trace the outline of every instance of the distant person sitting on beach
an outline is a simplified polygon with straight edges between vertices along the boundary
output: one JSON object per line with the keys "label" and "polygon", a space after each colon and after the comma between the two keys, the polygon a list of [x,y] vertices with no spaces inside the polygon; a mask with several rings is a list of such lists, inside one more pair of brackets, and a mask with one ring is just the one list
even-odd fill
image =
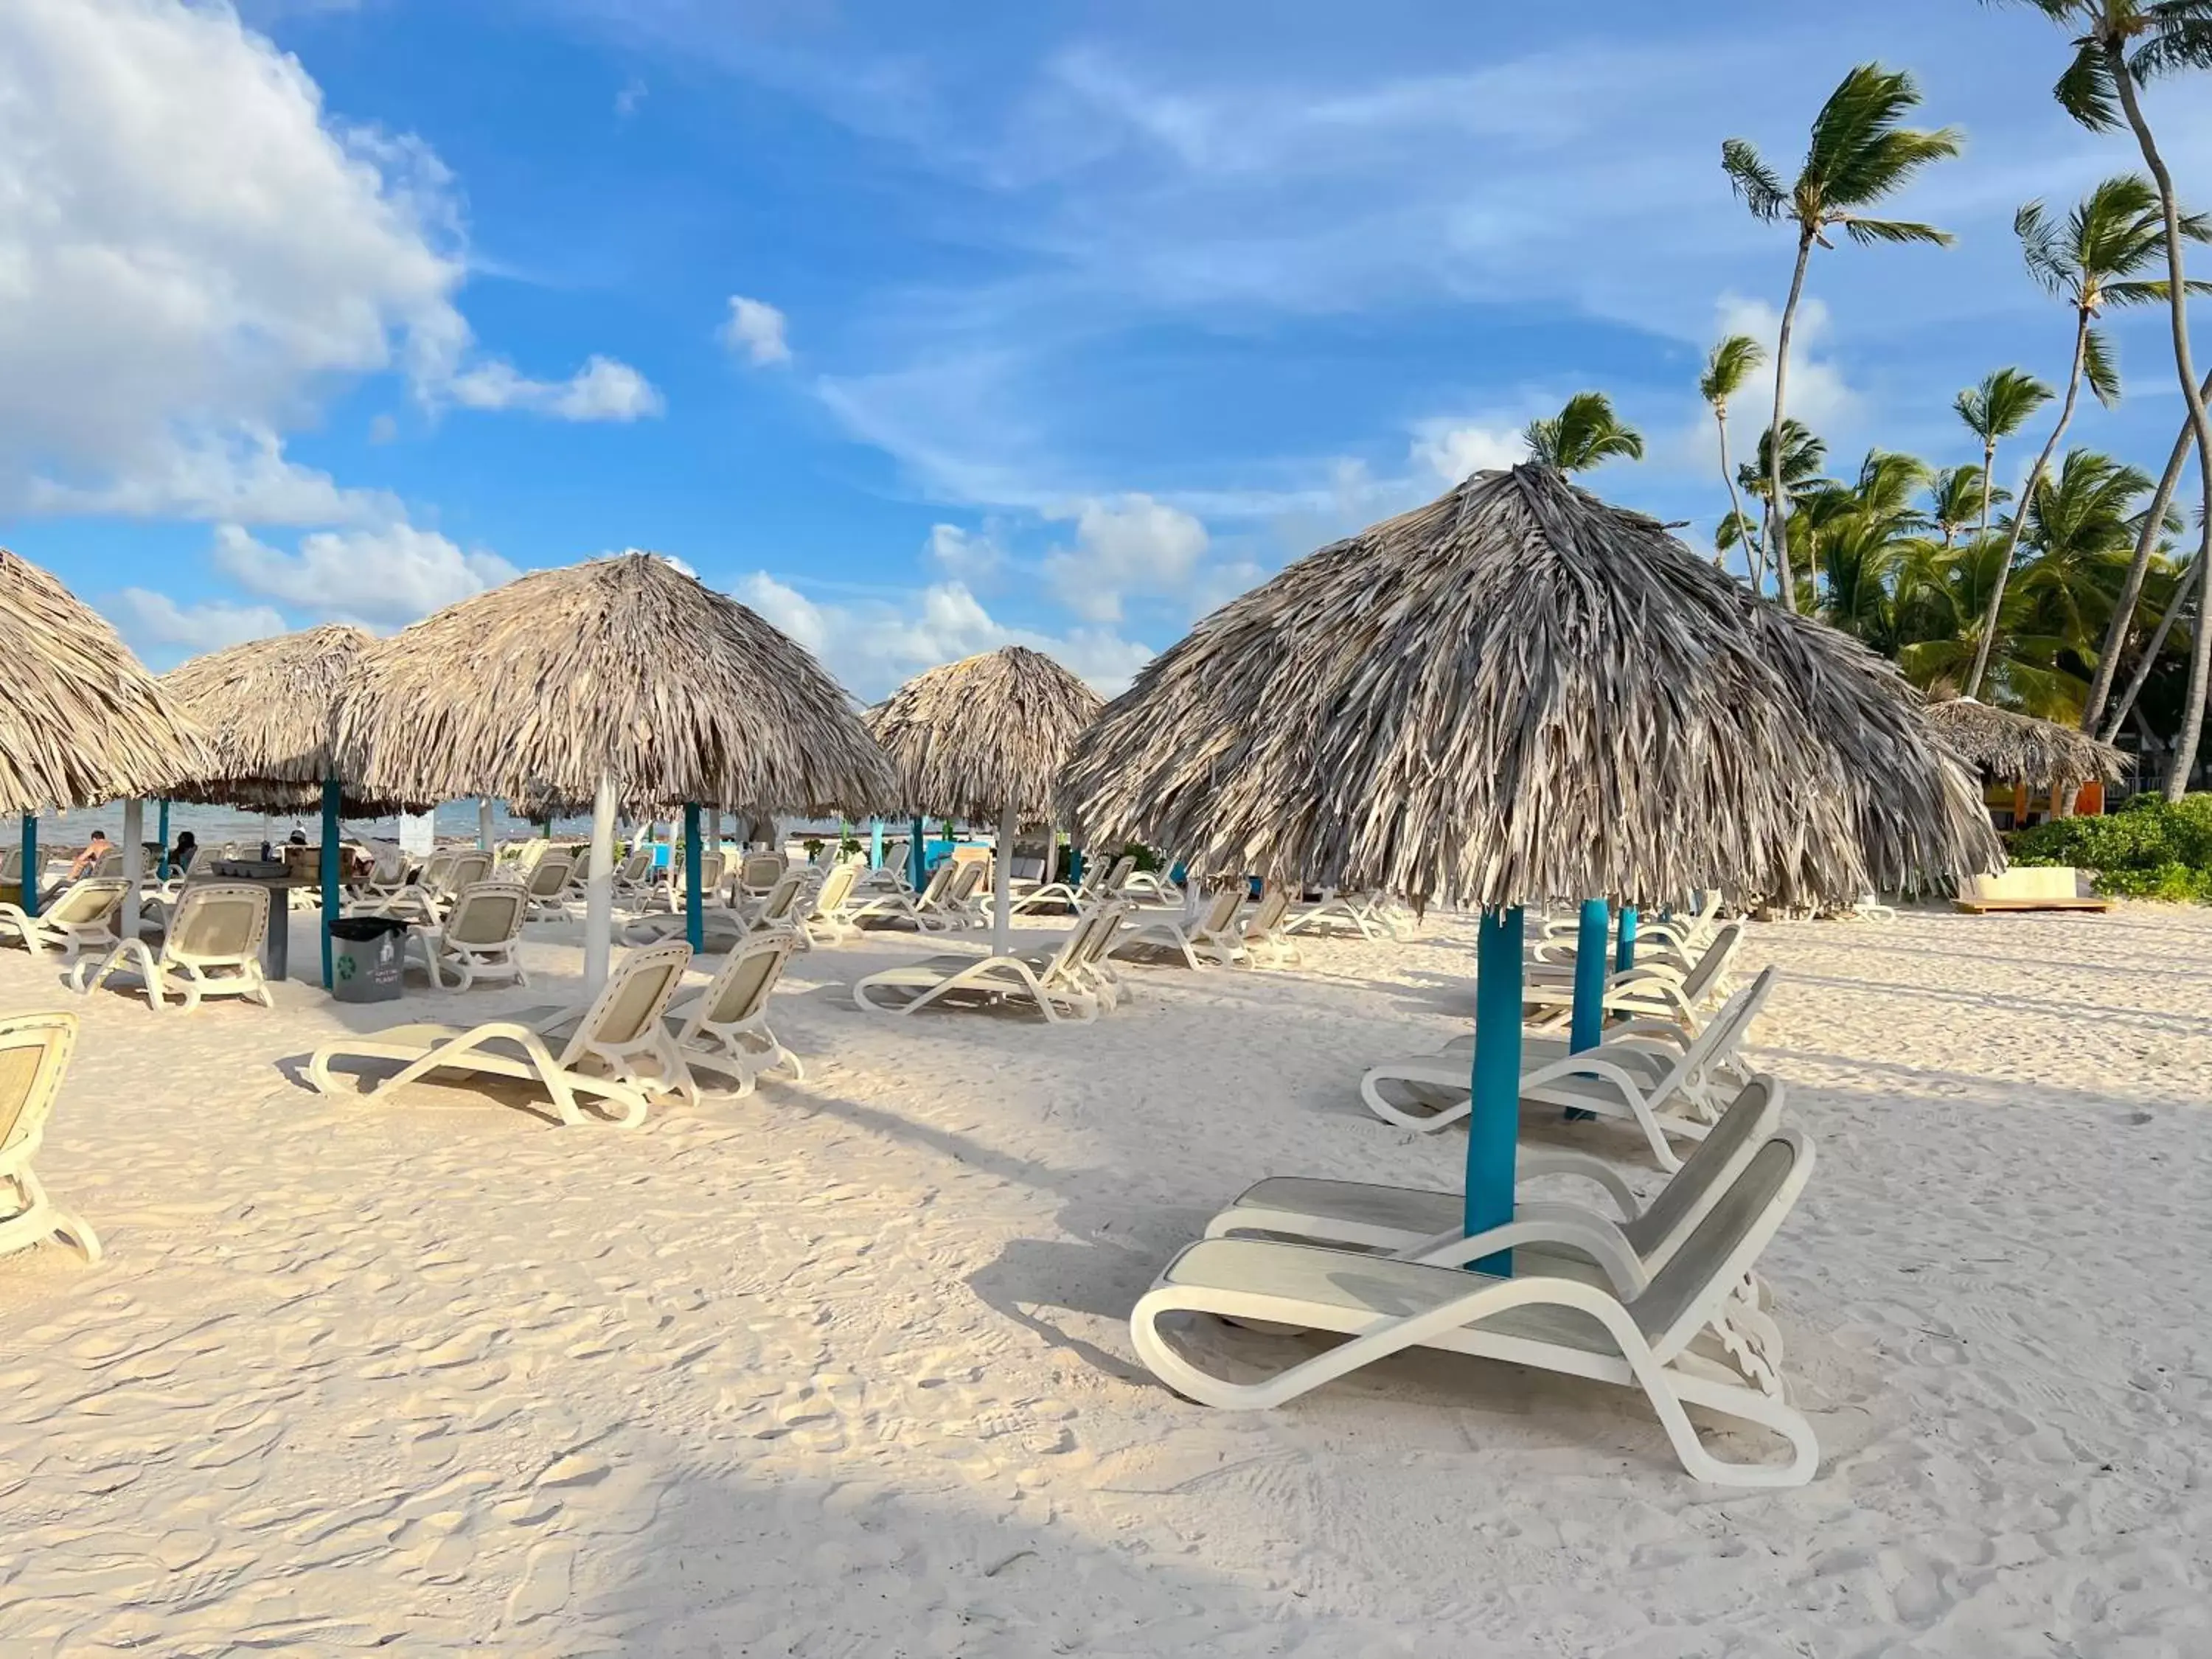
{"label": "distant person sitting on beach", "polygon": [[65,878],[74,882],[92,869],[100,856],[112,849],[103,831],[94,830],[88,844],[71,861]]}
{"label": "distant person sitting on beach", "polygon": [[290,833],[287,843],[291,846],[304,847],[307,845],[307,840],[303,830],[296,829]]}
{"label": "distant person sitting on beach", "polygon": [[183,871],[188,868],[198,850],[195,835],[187,830],[179,834],[175,848],[169,855],[169,862],[173,870]]}

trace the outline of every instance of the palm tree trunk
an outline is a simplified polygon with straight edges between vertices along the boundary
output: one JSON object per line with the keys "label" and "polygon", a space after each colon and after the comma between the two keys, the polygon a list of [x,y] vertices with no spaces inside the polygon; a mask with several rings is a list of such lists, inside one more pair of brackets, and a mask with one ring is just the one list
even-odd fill
{"label": "palm tree trunk", "polygon": [[1801,227],[1800,243],[1787,301],[1780,320],[1776,356],[1773,408],[1770,431],[1766,546],[1773,559],[1782,604],[1793,613],[1797,608],[1788,545],[1787,525],[1788,511],[1782,478],[1786,381],[1795,313],[1799,304],[1814,239],[1813,228]]}
{"label": "palm tree trunk", "polygon": [[2183,570],[2166,609],[2139,659],[2134,673],[2108,718],[2102,737],[2103,741],[2112,742],[2129,716],[2155,665],[2172,629],[2185,605],[2203,566],[2201,560]]}
{"label": "palm tree trunk", "polygon": [[[2103,51],[2125,114],[2160,197],[2167,256],[2170,315],[2178,375],[2188,409],[2198,453],[2204,522],[2200,560],[2212,550],[2212,417],[2197,383],[2187,325],[2185,270],[2176,197],[2172,178],[2141,109],[2136,84],[2120,40],[2112,37],[2103,43]],[[2206,627],[2205,608],[2200,599],[2199,622],[2193,640],[2189,678],[2173,761],[2163,791],[2169,800],[2179,800],[2185,792],[2201,736],[2209,674],[2212,676],[2212,628]]]}
{"label": "palm tree trunk", "polygon": [[1984,618],[1982,632],[1963,696],[1977,696],[1991,653],[2008,575],[2035,493],[2056,448],[2069,427],[2076,404],[2084,367],[2091,315],[2086,308],[2077,307],[2077,329],[2070,370],[2060,416],[2033,465],[2019,499]]}
{"label": "palm tree trunk", "polygon": [[[1725,406],[1716,403],[1715,410],[1718,430],[1720,465],[1738,528],[1747,532],[1748,524],[1742,513],[1739,492],[1729,465]],[[1755,556],[1764,560],[1759,550],[1751,544],[1747,534],[1745,538],[1747,575],[1756,595],[1761,587],[1758,565],[1753,562]],[[1723,556],[1717,552],[1717,563],[1724,565]]]}
{"label": "palm tree trunk", "polygon": [[[2194,442],[2194,420],[2185,414],[2145,518],[2123,586],[2118,596],[2091,685],[2085,700],[2081,729],[2086,732],[2095,732],[2115,682],[2118,662],[2166,515],[2172,502]],[[2212,373],[2207,373],[2199,396],[2212,398]]]}

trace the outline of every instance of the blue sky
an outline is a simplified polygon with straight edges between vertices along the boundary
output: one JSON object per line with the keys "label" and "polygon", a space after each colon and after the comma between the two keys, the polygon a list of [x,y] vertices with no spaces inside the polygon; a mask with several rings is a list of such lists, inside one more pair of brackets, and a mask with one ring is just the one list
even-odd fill
{"label": "blue sky", "polygon": [[[1951,251],[1843,249],[1817,257],[1793,403],[1847,465],[1870,442],[1966,459],[1951,396],[2000,363],[2063,371],[2069,319],[2021,271],[2008,223],[2030,196],[2063,204],[2132,159],[2124,140],[2079,132],[2048,98],[2063,42],[2039,15],[1956,0],[1872,0],[1850,7],[1244,3],[921,7],[859,0],[16,0],[0,15],[0,540],[61,573],[158,668],[236,638],[339,616],[387,629],[513,573],[635,545],[667,552],[801,637],[868,697],[933,663],[1016,638],[1048,648],[1110,690],[1206,609],[1299,554],[1513,454],[1516,428],[1581,387],[1603,387],[1651,441],[1650,459],[1591,475],[1604,494],[1707,530],[1722,501],[1696,369],[1723,328],[1771,331],[1791,249],[1731,200],[1716,155],[1735,134],[1794,164],[1812,110],[1852,62],[1877,58],[1921,76],[1929,120],[1963,125],[1969,149],[1899,204],[1959,234]],[[2180,412],[2156,317],[2118,324],[2129,398],[2077,434],[2156,466]],[[2183,186],[2212,174],[2212,100],[2154,100]]]}

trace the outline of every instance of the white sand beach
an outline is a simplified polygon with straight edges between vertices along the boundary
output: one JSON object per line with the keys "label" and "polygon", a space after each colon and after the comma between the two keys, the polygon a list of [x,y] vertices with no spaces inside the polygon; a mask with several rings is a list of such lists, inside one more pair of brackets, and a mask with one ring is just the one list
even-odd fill
{"label": "white sand beach", "polygon": [[[300,1060],[335,1030],[562,1000],[580,973],[574,930],[532,928],[533,988],[343,1010],[307,984],[279,987],[277,1011],[216,1005],[189,1018],[106,994],[82,1004],[19,952],[0,952],[0,1006],[80,1006],[83,1036],[38,1167],[106,1236],[100,1266],[52,1246],[0,1261],[0,1648],[11,1656],[290,1652],[872,1656],[1097,1654],[2160,1655],[2212,1650],[2212,1347],[2202,1281],[2212,1249],[2212,913],[2130,904],[2110,915],[1754,927],[1746,956],[1785,970],[1753,1042],[1820,1151],[1810,1189],[1763,1264],[1824,1462],[1802,1490],[1729,1492],[1688,1479],[1640,1395],[1447,1356],[1402,1358],[1268,1413],[1218,1413],[1176,1398],[1133,1360],[1126,1315],[1162,1263],[1250,1180],[1293,1171],[1455,1186],[1465,1139],[1390,1129],[1358,1103],[1364,1065],[1468,1029],[1472,919],[1435,916],[1410,942],[1316,942],[1291,972],[1133,970],[1130,1000],[1091,1028],[951,1012],[898,1020],[855,1012],[843,987],[917,948],[896,936],[797,957],[773,1017],[810,1079],[658,1109],[642,1131],[578,1129],[460,1089],[325,1100],[303,1087]],[[1656,1183],[1620,1125],[1532,1126],[1603,1148]]]}

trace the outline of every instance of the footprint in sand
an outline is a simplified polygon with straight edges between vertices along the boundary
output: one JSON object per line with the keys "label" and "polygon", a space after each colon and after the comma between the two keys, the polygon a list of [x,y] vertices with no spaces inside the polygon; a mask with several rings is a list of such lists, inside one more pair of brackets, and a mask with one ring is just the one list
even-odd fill
{"label": "footprint in sand", "polygon": [[575,1547],[569,1540],[558,1539],[544,1541],[533,1547],[527,1557],[522,1576],[507,1601],[506,1615],[509,1626],[524,1626],[562,1611],[570,1597]]}

